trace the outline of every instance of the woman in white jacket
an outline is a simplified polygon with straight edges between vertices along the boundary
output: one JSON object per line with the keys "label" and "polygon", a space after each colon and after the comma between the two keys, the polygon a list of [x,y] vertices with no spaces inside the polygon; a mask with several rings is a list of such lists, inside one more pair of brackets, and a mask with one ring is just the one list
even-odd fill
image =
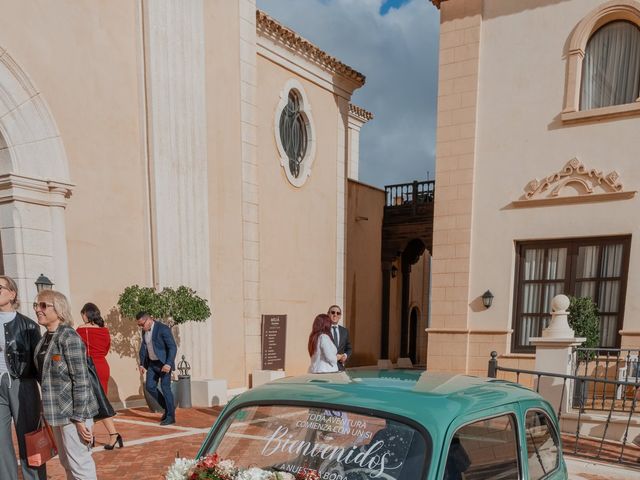
{"label": "woman in white jacket", "polygon": [[312,330],[309,336],[308,345],[308,349],[311,359],[310,366],[308,370],[309,373],[321,373],[338,372],[337,359],[337,349],[331,337],[331,327],[332,323],[330,317],[325,314],[318,314],[313,323]]}

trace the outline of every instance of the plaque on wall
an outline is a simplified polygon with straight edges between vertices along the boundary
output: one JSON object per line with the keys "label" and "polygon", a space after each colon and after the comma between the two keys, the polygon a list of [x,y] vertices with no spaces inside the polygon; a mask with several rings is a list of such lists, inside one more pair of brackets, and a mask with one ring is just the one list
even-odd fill
{"label": "plaque on wall", "polygon": [[262,315],[262,370],[284,370],[285,366],[286,321],[286,315]]}

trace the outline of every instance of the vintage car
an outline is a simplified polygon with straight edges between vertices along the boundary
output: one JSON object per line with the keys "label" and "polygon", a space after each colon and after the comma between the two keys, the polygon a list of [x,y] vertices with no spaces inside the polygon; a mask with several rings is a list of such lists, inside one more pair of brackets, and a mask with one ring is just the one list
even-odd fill
{"label": "vintage car", "polygon": [[292,478],[303,472],[314,471],[314,476],[299,475],[299,478],[316,478],[333,480],[508,479],[568,479],[561,448],[557,418],[551,406],[536,393],[515,383],[493,379],[409,370],[349,370],[345,372],[288,377],[250,390],[236,397],[226,406],[201,447],[199,456],[216,454],[216,458],[233,460],[237,466],[292,473],[279,478]]}

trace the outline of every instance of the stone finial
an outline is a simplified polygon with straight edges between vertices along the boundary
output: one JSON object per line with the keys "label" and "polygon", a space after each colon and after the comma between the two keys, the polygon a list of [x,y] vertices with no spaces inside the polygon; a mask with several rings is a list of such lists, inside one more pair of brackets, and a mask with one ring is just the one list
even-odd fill
{"label": "stone finial", "polygon": [[571,338],[575,336],[575,333],[568,323],[568,315],[567,308],[569,308],[570,302],[569,298],[566,295],[561,294],[554,297],[551,302],[552,316],[550,324],[542,333],[542,337],[551,338]]}
{"label": "stone finial", "polygon": [[560,294],[553,298],[551,302],[551,306],[552,312],[562,313],[566,313],[566,311],[570,305],[570,300],[566,295]]}

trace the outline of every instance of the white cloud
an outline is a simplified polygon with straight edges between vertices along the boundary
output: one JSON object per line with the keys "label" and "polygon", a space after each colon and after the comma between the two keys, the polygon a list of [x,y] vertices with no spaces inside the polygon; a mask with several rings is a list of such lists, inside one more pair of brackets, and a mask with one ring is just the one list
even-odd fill
{"label": "white cloud", "polygon": [[378,186],[388,184],[409,182],[415,179],[425,179],[428,171],[434,176],[438,49],[439,13],[429,0],[411,0],[399,9],[393,8],[384,16],[380,15],[381,0],[258,0],[258,7],[338,59],[366,75],[367,83],[354,94],[352,101],[375,114],[375,118],[362,128],[360,151],[360,180]]}

